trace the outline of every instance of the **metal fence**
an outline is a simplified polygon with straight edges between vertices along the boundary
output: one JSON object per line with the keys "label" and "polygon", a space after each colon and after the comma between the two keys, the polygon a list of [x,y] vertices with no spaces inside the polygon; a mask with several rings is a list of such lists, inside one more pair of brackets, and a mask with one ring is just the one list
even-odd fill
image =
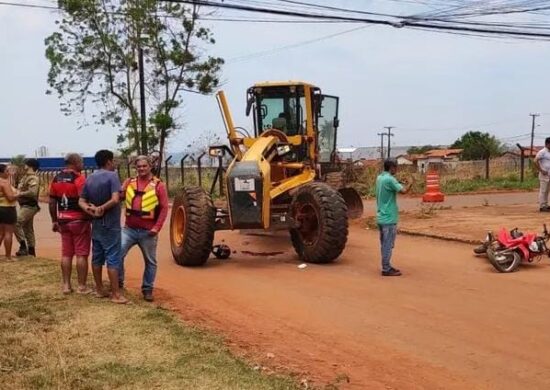
{"label": "metal fence", "polygon": [[[202,186],[205,190],[210,191],[216,196],[222,196],[224,191],[223,179],[219,178],[224,172],[218,172],[219,164],[227,165],[227,161],[209,158],[204,152],[201,156],[194,157],[190,155],[185,155],[179,162],[179,166],[174,164],[172,156],[168,156],[160,168],[156,167],[155,172],[160,179],[166,184],[168,193],[173,196],[185,185]],[[48,196],[49,188],[55,176],[61,172],[61,169],[50,169],[48,170],[39,170],[37,174],[39,178],[40,188],[40,197]],[[133,161],[122,160],[117,163],[116,170],[122,184],[127,178],[137,176],[133,165]],[[22,175],[14,169],[9,178],[15,188]],[[94,167],[81,171],[86,177],[95,171]]]}

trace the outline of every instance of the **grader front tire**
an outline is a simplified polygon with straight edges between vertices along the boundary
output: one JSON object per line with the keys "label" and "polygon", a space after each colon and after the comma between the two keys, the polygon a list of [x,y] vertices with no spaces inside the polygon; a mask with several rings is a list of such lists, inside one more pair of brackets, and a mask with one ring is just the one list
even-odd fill
{"label": "grader front tire", "polygon": [[186,266],[200,266],[204,265],[208,258],[211,251],[214,237],[215,225],[215,209],[213,203],[209,194],[200,187],[186,187],[174,199],[170,222],[170,234],[171,248],[174,259],[179,265]]}
{"label": "grader front tire", "polygon": [[336,260],[344,250],[348,234],[348,221],[346,204],[341,194],[325,183],[317,182],[305,185],[298,189],[291,204],[291,215],[297,223],[297,227],[290,230],[291,240],[294,247],[301,260],[312,263],[330,263]]}

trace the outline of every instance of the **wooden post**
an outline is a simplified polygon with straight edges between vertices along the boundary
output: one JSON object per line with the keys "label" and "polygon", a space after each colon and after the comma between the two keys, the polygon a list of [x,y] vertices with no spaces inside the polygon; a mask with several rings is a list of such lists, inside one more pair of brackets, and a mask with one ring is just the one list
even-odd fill
{"label": "wooden post", "polygon": [[518,142],[517,146],[520,150],[520,182],[523,182],[524,180],[524,170],[525,166],[524,157],[524,149]]}

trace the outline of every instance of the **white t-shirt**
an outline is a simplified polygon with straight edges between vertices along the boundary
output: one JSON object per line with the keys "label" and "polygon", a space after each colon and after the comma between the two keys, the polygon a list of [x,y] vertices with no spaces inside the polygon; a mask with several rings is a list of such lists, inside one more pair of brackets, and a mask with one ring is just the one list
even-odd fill
{"label": "white t-shirt", "polygon": [[549,172],[550,170],[550,151],[545,147],[538,152],[535,157],[535,161],[538,161],[542,170],[546,171],[544,172]]}

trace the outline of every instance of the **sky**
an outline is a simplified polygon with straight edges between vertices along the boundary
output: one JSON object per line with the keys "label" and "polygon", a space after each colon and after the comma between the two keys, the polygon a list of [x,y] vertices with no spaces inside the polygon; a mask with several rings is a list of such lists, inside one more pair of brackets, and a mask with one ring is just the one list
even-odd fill
{"label": "sky", "polygon": [[[383,126],[395,126],[392,144],[396,146],[450,144],[468,130],[488,131],[506,142],[527,144],[530,137],[511,138],[531,131],[531,113],[539,113],[536,144],[542,144],[543,138],[550,135],[550,42],[516,41],[469,37],[372,25],[358,30],[356,25],[257,24],[224,22],[208,22],[218,43],[210,49],[210,54],[223,57],[227,62],[223,69],[222,80],[237,125],[251,129],[253,123],[244,115],[246,89],[257,81],[297,79],[310,82],[320,87],[324,93],[340,97],[339,147],[378,146]],[[90,155],[100,148],[115,149],[118,130],[107,126],[91,125],[78,129],[81,118],[64,116],[59,109],[59,101],[55,95],[46,95],[48,64],[44,55],[44,38],[56,30],[57,13],[45,10],[0,6],[0,158],[20,154],[33,155],[40,146],[46,146],[53,157],[74,151]],[[206,131],[224,136],[225,132],[214,96],[187,94],[178,116],[184,126],[168,143],[169,152],[183,152]],[[373,4],[384,4],[387,10],[405,12],[406,3],[393,2],[387,5],[382,1],[323,0],[327,4],[368,9]],[[275,49],[340,33],[354,28],[357,30],[311,43],[280,50]],[[52,5],[50,0],[15,0],[20,3]],[[226,10],[217,16],[232,15]]]}

